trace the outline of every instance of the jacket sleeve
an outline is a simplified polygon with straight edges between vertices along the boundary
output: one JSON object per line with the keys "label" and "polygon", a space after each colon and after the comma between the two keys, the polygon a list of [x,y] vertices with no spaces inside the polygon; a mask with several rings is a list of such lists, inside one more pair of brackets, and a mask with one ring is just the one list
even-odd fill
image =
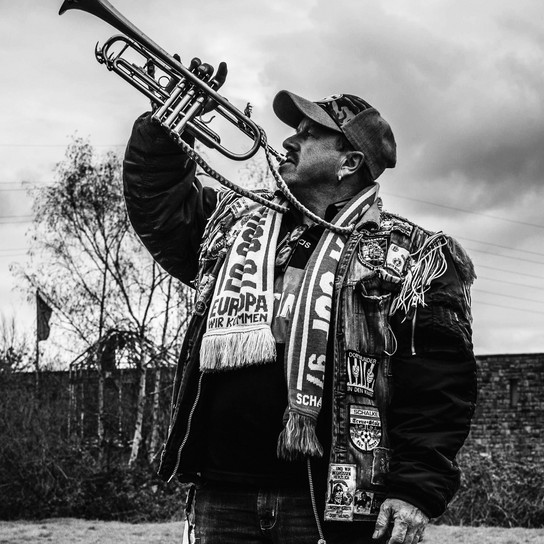
{"label": "jacket sleeve", "polygon": [[477,391],[475,359],[473,353],[470,308],[468,290],[474,278],[472,264],[460,247],[452,240],[444,250],[447,267],[445,273],[433,282],[425,297],[425,305],[418,307],[413,320],[398,320],[394,329],[398,342],[398,349],[391,362],[393,392],[389,413],[390,440],[392,451],[388,481],[388,496],[405,500],[419,508],[430,517],[437,517],[444,512],[460,484],[460,472],[455,459],[468,434],[475,407]]}
{"label": "jacket sleeve", "polygon": [[[203,188],[195,175],[195,165],[168,136],[162,128],[151,121],[150,113],[145,113],[136,120],[125,154],[123,166],[123,179],[125,200],[129,217],[133,227],[144,245],[158,263],[173,276],[188,284],[194,279],[197,273],[198,251],[206,222],[216,205],[216,192],[210,187]],[[192,145],[191,137],[186,137],[186,142]]]}

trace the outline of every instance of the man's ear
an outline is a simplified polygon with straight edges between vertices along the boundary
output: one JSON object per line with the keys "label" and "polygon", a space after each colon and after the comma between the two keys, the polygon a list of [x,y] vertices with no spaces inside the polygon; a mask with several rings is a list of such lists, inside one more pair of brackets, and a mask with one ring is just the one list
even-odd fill
{"label": "man's ear", "polygon": [[355,174],[365,163],[365,156],[363,152],[357,151],[347,151],[344,156],[342,162],[341,169],[340,173],[342,178]]}

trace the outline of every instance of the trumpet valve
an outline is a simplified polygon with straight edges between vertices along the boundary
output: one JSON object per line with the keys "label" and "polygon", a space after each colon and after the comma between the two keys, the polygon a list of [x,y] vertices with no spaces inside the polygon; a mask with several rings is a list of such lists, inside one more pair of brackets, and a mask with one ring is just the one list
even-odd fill
{"label": "trumpet valve", "polygon": [[152,118],[160,122],[184,90],[185,90],[186,86],[185,80],[174,88],[170,95],[160,108],[159,108],[154,112]]}
{"label": "trumpet valve", "polygon": [[199,95],[193,103],[184,114],[182,118],[178,122],[174,128],[174,133],[181,134],[187,125],[194,117],[200,113],[204,106],[205,96]]}

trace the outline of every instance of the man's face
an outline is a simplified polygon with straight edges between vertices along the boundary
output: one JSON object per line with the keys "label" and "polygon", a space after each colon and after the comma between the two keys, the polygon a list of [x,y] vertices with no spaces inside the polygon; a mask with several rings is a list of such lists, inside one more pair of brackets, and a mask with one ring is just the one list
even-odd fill
{"label": "man's face", "polygon": [[338,148],[338,133],[319,125],[308,118],[303,118],[296,130],[295,134],[284,141],[283,146],[286,150],[286,160],[279,167],[280,174],[290,188],[300,188],[305,187],[316,188],[324,184],[334,184],[336,181],[342,156],[342,152]]}

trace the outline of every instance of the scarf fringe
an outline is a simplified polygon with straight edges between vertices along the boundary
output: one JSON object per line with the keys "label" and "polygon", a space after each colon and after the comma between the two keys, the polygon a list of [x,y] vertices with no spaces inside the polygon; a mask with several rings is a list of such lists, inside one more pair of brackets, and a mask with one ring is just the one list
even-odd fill
{"label": "scarf fringe", "polygon": [[276,360],[276,342],[269,326],[265,324],[249,330],[245,328],[232,327],[220,332],[215,331],[210,334],[206,333],[203,337],[200,353],[200,366],[202,371],[214,371],[245,367],[251,365],[268,363]]}
{"label": "scarf fringe", "polygon": [[302,457],[323,457],[323,449],[316,436],[314,420],[308,416],[290,411],[288,420],[278,439],[277,454],[280,459],[292,461]]}

